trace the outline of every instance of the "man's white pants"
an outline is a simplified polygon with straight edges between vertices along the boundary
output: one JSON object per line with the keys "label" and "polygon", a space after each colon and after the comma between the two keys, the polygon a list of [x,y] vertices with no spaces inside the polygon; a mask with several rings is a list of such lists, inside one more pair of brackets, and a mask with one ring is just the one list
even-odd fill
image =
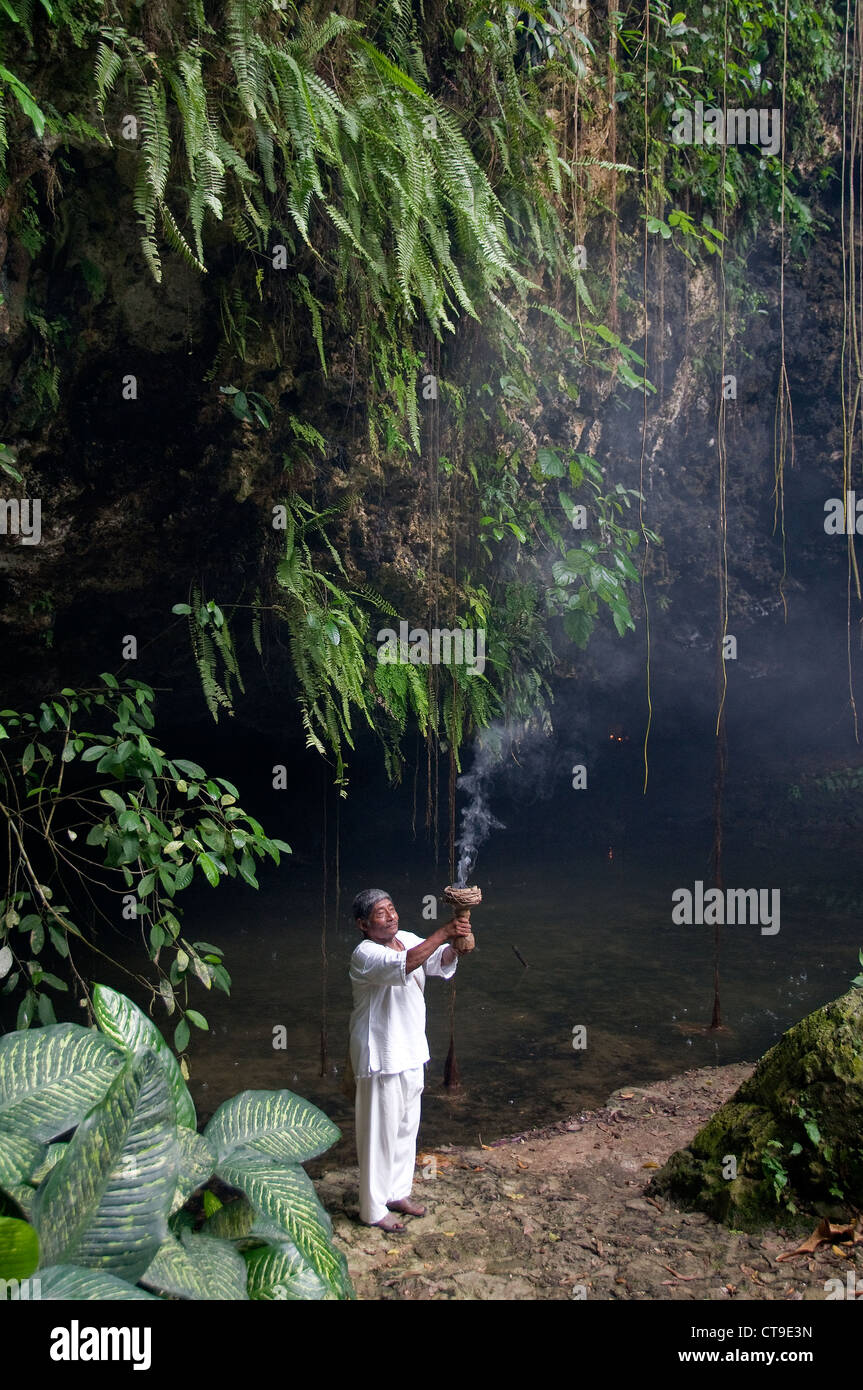
{"label": "man's white pants", "polygon": [[357,1078],[355,1110],[356,1118],[356,1137],[360,1178],[360,1218],[364,1223],[375,1224],[387,1214],[387,1202],[409,1198],[413,1183],[424,1076],[424,1067],[418,1067],[401,1072]]}

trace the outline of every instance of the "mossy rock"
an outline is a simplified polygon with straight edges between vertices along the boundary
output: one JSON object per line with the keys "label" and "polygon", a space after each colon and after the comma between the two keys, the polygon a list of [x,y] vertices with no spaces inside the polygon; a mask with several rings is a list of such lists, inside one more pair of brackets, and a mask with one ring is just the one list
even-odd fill
{"label": "mossy rock", "polygon": [[688,1147],[674,1153],[650,1184],[647,1191],[669,1197],[683,1207],[699,1210],[728,1225],[748,1231],[805,1214],[841,1218],[852,1208],[863,1208],[863,990],[855,989],[798,1022],[763,1056],[752,1075],[698,1133]]}

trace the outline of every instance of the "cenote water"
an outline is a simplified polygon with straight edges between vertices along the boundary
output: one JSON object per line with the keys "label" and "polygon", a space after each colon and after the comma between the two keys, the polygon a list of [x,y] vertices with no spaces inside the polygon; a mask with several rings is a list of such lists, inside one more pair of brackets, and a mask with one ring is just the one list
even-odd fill
{"label": "cenote water", "polygon": [[[441,1080],[450,1038],[450,985],[431,979],[426,990],[430,1052],[420,1146],[493,1140],[601,1105],[617,1086],[642,1084],[692,1068],[758,1058],[793,1022],[847,989],[862,937],[854,911],[828,911],[824,898],[825,858],[819,837],[797,842],[766,829],[766,817],[751,814],[726,828],[725,884],[780,890],[780,931],[763,935],[758,924],[725,926],[721,931],[720,968],[723,1033],[692,1032],[688,1026],[710,1024],[713,1001],[713,928],[672,924],[672,892],[709,877],[710,822],[679,813],[674,825],[656,801],[637,795],[630,762],[608,797],[576,804],[568,782],[517,803],[502,796],[494,807],[506,824],[483,847],[473,876],[485,898],[473,915],[478,950],[458,966],[454,1018],[461,1089],[446,1090]],[[220,945],[233,978],[232,998],[193,989],[211,1031],[195,1033],[190,1053],[192,1094],[202,1118],[240,1089],[286,1087],[315,1102],[342,1128],[343,1140],[325,1161],[352,1158],[353,1109],[342,1090],[351,999],[347,962],[359,936],[349,917],[350,900],[361,886],[380,886],[392,892],[403,928],[425,936],[436,924],[422,915],[426,895],[439,895],[449,878],[419,834],[412,840],[410,796],[375,783],[355,788],[340,812],[340,900],[336,906],[332,800],[327,843],[326,965],[322,951],[324,897],[321,799],[313,794],[303,816],[294,806],[288,831],[267,812],[267,828],[288,838],[295,851],[279,869],[262,867],[258,893],[238,883],[187,893],[185,935]],[[586,1047],[573,1048],[573,1029],[586,1028]],[[121,976],[102,975],[135,995]],[[322,1075],[322,1019],[326,1030],[326,1058]],[[681,806],[680,786],[667,804]]]}

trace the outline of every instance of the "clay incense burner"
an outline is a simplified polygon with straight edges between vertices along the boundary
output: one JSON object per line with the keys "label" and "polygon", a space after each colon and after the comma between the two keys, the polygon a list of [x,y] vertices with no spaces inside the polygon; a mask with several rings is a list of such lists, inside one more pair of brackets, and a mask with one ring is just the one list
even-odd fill
{"label": "clay incense burner", "polygon": [[[466,887],[451,885],[444,889],[443,899],[455,908],[455,918],[466,921],[470,921],[470,909],[480,904],[482,900],[481,890],[477,886]],[[468,937],[454,939],[449,944],[459,954],[475,946],[472,932]]]}

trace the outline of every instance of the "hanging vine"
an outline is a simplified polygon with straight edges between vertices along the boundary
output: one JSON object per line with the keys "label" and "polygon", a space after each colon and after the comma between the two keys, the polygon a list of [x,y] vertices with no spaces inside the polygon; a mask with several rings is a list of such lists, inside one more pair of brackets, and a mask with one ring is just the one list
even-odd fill
{"label": "hanging vine", "polygon": [[[845,15],[842,99],[842,148],[840,229],[843,278],[843,317],[840,361],[843,447],[843,510],[847,509],[848,495],[853,486],[853,461],[855,437],[858,430],[863,369],[861,365],[861,335],[863,274],[858,272],[857,257],[863,230],[863,207],[858,206],[856,182],[863,158],[861,146],[861,119],[863,115],[863,11],[858,0],[849,1]],[[861,586],[855,547],[855,520],[845,514],[847,542],[846,649],[849,694],[855,741],[860,742],[852,660],[852,592],[861,600]]]}

